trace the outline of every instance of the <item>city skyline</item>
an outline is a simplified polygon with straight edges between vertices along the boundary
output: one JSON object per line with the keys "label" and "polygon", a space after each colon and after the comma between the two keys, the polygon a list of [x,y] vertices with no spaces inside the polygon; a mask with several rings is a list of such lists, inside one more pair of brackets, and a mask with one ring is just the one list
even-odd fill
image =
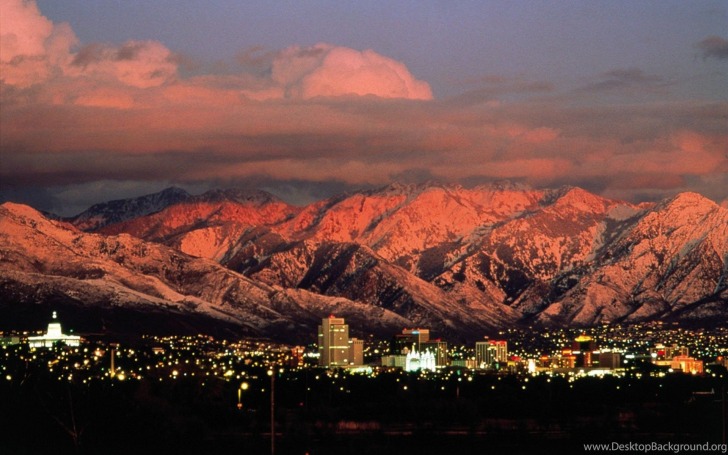
{"label": "city skyline", "polygon": [[99,201],[146,194],[176,184],[197,192],[214,187],[259,187],[300,205],[338,192],[402,182],[444,181],[469,185],[506,179],[539,187],[577,185],[605,196],[635,201],[659,199],[692,190],[724,204],[728,187],[727,135],[725,129],[728,49],[726,4],[719,1],[679,2],[469,2],[457,4],[396,2],[359,4],[318,1],[296,6],[269,3],[171,2],[66,2],[6,0],[2,1],[2,72],[1,197],[70,216]]}
{"label": "city skyline", "polygon": [[[274,453],[333,453],[343,446],[351,453],[399,453],[416,448],[419,453],[478,453],[486,444],[490,453],[543,450],[576,453],[605,444],[682,447],[687,450],[698,442],[706,450],[725,451],[728,329],[691,329],[672,324],[607,325],[585,329],[502,330],[492,342],[493,352],[509,349],[507,360],[478,366],[478,346],[453,346],[447,365],[436,365],[432,351],[417,352],[417,341],[427,328],[404,329],[390,340],[369,339],[361,343],[364,365],[319,365],[317,345],[293,346],[264,340],[220,339],[207,335],[146,335],[122,341],[96,336],[78,343],[64,338],[53,321],[47,329],[55,342],[35,345],[29,332],[0,332],[0,391],[6,411],[0,417],[3,428],[13,428],[0,441],[0,449],[9,452],[72,454],[80,451],[126,453],[131,450],[215,452],[225,450],[265,453]],[[397,335],[409,336],[415,349],[402,356],[391,351],[398,345]],[[407,357],[402,364],[390,364],[384,357]],[[346,322],[334,316],[322,319],[343,326]],[[593,357],[582,356],[586,348]]]}

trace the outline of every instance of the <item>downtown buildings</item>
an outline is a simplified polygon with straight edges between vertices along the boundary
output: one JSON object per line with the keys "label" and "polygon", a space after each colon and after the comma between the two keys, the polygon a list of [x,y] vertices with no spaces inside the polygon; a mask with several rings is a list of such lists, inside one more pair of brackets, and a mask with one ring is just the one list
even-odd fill
{"label": "downtown buildings", "polygon": [[356,338],[349,338],[349,327],[343,318],[338,318],[331,314],[328,318],[322,319],[322,323],[318,327],[318,338],[319,366],[328,367],[344,367],[352,365],[363,365],[363,341]]}

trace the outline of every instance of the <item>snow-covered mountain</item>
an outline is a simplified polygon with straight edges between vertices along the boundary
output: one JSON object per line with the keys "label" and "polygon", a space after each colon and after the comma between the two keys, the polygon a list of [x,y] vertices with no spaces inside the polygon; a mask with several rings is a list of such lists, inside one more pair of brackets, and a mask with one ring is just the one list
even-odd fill
{"label": "snow-covered mountain", "polygon": [[[84,233],[65,223],[49,220],[30,207],[6,202],[0,208],[0,313],[13,316],[4,319],[18,319],[13,314],[27,312],[31,306],[38,306],[45,309],[62,307],[71,318],[84,319],[78,314],[88,312],[97,315],[99,320],[107,321],[118,330],[132,330],[147,327],[150,319],[176,321],[188,324],[187,331],[217,324],[240,335],[257,336],[272,336],[285,339],[300,339],[315,331],[316,324],[329,314],[336,313],[370,327],[375,332],[390,331],[412,323],[387,309],[375,308],[339,297],[327,297],[299,289],[286,289],[252,280],[207,259],[195,258],[160,244],[143,241],[127,234],[107,235]],[[127,321],[119,328],[120,318]]]}
{"label": "snow-covered mountain", "polygon": [[601,247],[598,255],[578,283],[539,315],[540,320],[555,323],[588,325],[604,321],[635,321],[647,319],[676,319],[694,321],[728,322],[728,211],[698,194],[684,193],[661,203],[637,217],[619,236]]}
{"label": "snow-covered mountain", "polygon": [[144,217],[134,217],[122,222],[105,226],[99,232],[107,234],[128,233],[137,237],[156,242],[161,242],[194,256],[210,258],[222,262],[235,246],[238,239],[251,229],[277,224],[292,218],[301,209],[287,204],[269,193],[261,191],[229,190],[212,190],[198,196],[191,196],[180,203],[168,206],[157,212]]}
{"label": "snow-covered mountain", "polygon": [[87,231],[93,231],[110,224],[117,223],[154,213],[168,206],[186,201],[192,196],[181,188],[171,187],[160,192],[136,198],[116,200],[94,205],[78,215],[64,219],[80,229]]}
{"label": "snow-covered mountain", "polygon": [[[500,327],[516,324],[575,325],[644,320],[680,320],[700,324],[726,323],[728,310],[728,211],[698,194],[685,193],[657,204],[634,204],[607,199],[573,187],[542,190],[506,183],[471,188],[441,184],[393,185],[377,190],[347,194],[295,208],[267,193],[229,190],[188,197],[146,214],[130,212],[114,215],[123,220],[87,229],[99,232],[93,239],[125,239],[193,261],[190,255],[259,289],[274,289],[282,295],[339,300],[356,309],[348,313],[364,323],[364,331],[387,325],[376,317],[367,323],[371,311],[387,320],[430,327],[444,335],[468,337]],[[218,282],[198,282],[208,292],[225,295]],[[260,315],[253,326],[266,327],[264,320],[276,318]],[[172,289],[186,285],[184,277]],[[33,259],[43,265],[46,257]]]}

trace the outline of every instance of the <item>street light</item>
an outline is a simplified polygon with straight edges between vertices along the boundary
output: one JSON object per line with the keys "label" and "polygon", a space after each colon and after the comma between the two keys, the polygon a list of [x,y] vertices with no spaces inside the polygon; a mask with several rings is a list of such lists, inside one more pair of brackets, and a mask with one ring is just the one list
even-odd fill
{"label": "street light", "polygon": [[249,388],[249,384],[247,382],[243,382],[238,389],[237,392],[238,399],[237,406],[238,409],[242,409],[243,405],[241,399],[242,391],[244,391],[248,389]]}

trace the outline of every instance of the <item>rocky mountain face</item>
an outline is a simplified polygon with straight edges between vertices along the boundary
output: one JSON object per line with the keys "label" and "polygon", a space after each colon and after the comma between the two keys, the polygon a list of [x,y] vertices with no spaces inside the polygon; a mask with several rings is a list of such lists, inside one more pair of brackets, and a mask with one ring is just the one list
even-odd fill
{"label": "rocky mountain face", "polygon": [[157,212],[168,206],[186,201],[192,197],[185,190],[175,187],[171,187],[160,192],[138,198],[117,200],[94,205],[85,211],[73,217],[62,219],[82,230],[93,231],[103,227],[109,224],[118,223]]}
{"label": "rocky mountain face", "polygon": [[[362,331],[373,331],[395,321],[403,326],[427,326],[447,337],[470,338],[512,324],[584,326],[608,322],[633,322],[647,320],[680,320],[702,325],[728,321],[728,211],[697,194],[685,193],[660,203],[637,205],[606,199],[574,187],[540,191],[508,183],[467,189],[457,186],[430,184],[426,185],[394,185],[378,190],[343,195],[302,207],[293,207],[265,192],[215,191],[157,205],[137,200],[112,203],[131,211],[89,209],[88,213],[103,213],[95,218],[79,215],[69,223],[96,234],[73,233],[86,241],[71,242],[78,254],[97,257],[101,242],[119,242],[136,245],[140,262],[156,256],[157,269],[135,268],[134,290],[154,276],[177,294],[157,290],[149,294],[162,301],[183,302],[182,296],[197,295],[209,304],[245,308],[236,321],[264,333],[273,321],[314,321],[298,314],[310,305],[320,309],[335,303],[364,324]],[[241,290],[229,292],[227,279],[193,281],[186,273],[172,281],[161,270],[174,257],[215,268],[215,275],[234,277]],[[88,270],[76,264],[61,269],[48,268],[49,257],[23,253],[26,263],[36,264],[35,279],[72,275],[66,268]],[[126,284],[115,275],[88,276],[76,271],[75,285],[98,283]],[[284,316],[266,311],[276,308],[269,296],[283,296],[300,310]],[[3,274],[21,273],[16,262],[3,260]],[[257,297],[246,304],[247,285]],[[12,248],[2,245],[3,259]],[[88,218],[104,221],[89,225]],[[128,298],[119,294],[118,303]]]}
{"label": "rocky mountain face", "polygon": [[[84,330],[98,331],[107,328],[113,331],[169,330],[164,324],[189,332],[226,329],[239,335],[271,336],[292,341],[314,332],[322,317],[335,313],[371,327],[374,333],[395,330],[409,321],[384,309],[373,312],[363,304],[338,297],[323,296],[299,289],[286,289],[249,279],[210,260],[190,256],[160,244],[144,241],[126,234],[106,235],[84,233],[65,223],[49,220],[28,206],[6,203],[0,206],[0,311],[5,322],[23,320],[18,314],[37,314],[40,308],[48,318],[49,308],[62,308],[67,320],[81,320]],[[88,320],[86,311],[96,316]]]}

